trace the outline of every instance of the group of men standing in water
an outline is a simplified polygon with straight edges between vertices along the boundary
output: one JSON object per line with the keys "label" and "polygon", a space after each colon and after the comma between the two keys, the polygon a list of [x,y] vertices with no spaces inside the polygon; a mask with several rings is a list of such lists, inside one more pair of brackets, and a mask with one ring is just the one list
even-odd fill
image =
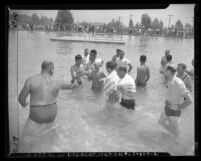
{"label": "group of men standing in water", "polygon": [[[111,61],[106,62],[106,69],[107,73],[104,73],[102,69],[104,63],[103,59],[97,58],[97,51],[85,49],[84,56],[78,55],[75,56],[75,64],[71,66],[71,74],[72,78],[71,83],[68,83],[63,80],[58,80],[53,76],[54,70],[54,66],[53,62],[46,60],[42,62],[41,69],[41,73],[26,80],[25,84],[19,96],[19,102],[23,108],[29,104],[25,100],[30,93],[30,111],[28,119],[26,123],[25,129],[28,125],[32,132],[37,129],[41,124],[47,125],[53,123],[57,115],[57,108],[56,99],[60,90],[67,90],[75,88],[82,84],[82,78],[92,82],[92,90],[96,92],[104,91],[108,98],[108,103],[118,103],[125,108],[133,110],[135,109],[135,100],[136,86],[145,86],[150,78],[150,73],[149,68],[146,64],[146,55],[140,55],[140,65],[137,69],[137,77],[135,81],[133,79],[129,74],[132,69],[132,66],[129,60],[124,57],[124,51],[117,49],[116,51],[116,55],[113,56]],[[177,137],[179,133],[178,122],[182,109],[187,107],[192,103],[192,99],[190,93],[192,89],[189,82],[189,75],[193,76],[193,71],[187,71],[185,64],[179,64],[177,69],[172,61],[172,57],[169,50],[165,50],[165,55],[161,61],[162,68],[161,72],[169,82],[168,85],[167,94],[164,111],[160,116],[159,123]],[[176,77],[176,70],[178,74]]]}

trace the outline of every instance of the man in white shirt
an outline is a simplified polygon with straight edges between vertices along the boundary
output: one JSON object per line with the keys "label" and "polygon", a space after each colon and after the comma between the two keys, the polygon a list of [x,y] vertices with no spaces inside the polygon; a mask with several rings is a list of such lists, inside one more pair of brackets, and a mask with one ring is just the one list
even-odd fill
{"label": "man in white shirt", "polygon": [[121,51],[118,58],[116,58],[117,68],[118,70],[118,67],[122,66],[126,66],[129,67],[128,71],[129,73],[132,69],[132,65],[131,65],[129,60],[124,57],[124,53],[125,52]]}
{"label": "man in white shirt", "polygon": [[172,64],[171,64],[167,66],[166,71],[166,76],[169,81],[168,89],[166,98],[165,103],[165,109],[163,113],[161,115],[159,121],[159,123],[175,136],[177,137],[179,134],[178,122],[181,114],[181,110],[187,107],[191,104],[192,104],[192,98],[188,90],[187,90],[183,81],[175,76],[176,71],[176,67]]}
{"label": "man in white shirt", "polygon": [[118,90],[121,94],[121,100],[120,105],[121,105],[126,108],[129,109],[130,109],[134,110],[135,108],[135,96],[136,90],[135,83],[133,79],[130,75],[129,76],[127,72],[127,68],[124,64],[124,66],[120,66],[117,71],[118,77],[119,75],[120,80],[117,85],[117,92]]}

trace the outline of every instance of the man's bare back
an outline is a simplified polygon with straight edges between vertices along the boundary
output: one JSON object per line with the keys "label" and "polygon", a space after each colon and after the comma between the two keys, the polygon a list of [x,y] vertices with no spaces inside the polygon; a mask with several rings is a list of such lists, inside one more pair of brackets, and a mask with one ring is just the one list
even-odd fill
{"label": "man's bare back", "polygon": [[30,94],[30,111],[29,118],[34,121],[38,123],[45,123],[52,122],[56,118],[57,112],[56,98],[57,98],[59,90],[71,89],[75,87],[76,87],[76,85],[68,84],[64,81],[56,80],[53,75],[54,68],[53,63],[49,62],[50,61],[46,61],[43,63],[46,68],[42,70],[41,74],[36,75],[26,80],[25,84],[19,96],[19,101],[22,106],[22,107],[26,107],[28,104],[26,101],[27,96]]}
{"label": "man's bare back", "polygon": [[141,66],[137,68],[137,72],[136,85],[146,85],[147,80],[148,82],[149,76],[149,67],[145,65],[141,65]]}

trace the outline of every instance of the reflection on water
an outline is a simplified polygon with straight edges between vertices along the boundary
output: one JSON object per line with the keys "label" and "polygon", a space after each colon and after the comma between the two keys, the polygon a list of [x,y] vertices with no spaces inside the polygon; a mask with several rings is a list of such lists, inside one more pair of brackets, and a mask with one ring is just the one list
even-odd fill
{"label": "reflection on water", "polygon": [[[182,40],[169,38],[133,37],[122,36],[127,45],[64,42],[50,41],[50,37],[56,37],[69,35],[61,32],[57,33],[43,32],[19,32],[18,52],[19,56],[18,87],[20,91],[24,83],[27,78],[40,72],[40,68],[41,64],[44,59],[49,59],[53,61],[55,65],[55,76],[60,78],[64,77],[69,82],[71,78],[70,73],[70,67],[73,63],[75,54],[83,54],[84,48],[95,49],[98,51],[98,57],[102,58],[105,62],[111,59],[117,48],[125,50],[125,57],[129,59],[133,66],[133,70],[131,71],[131,75],[135,80],[137,67],[139,64],[139,57],[142,53],[147,55],[147,63],[150,67],[151,78],[146,88],[137,88],[136,101],[136,111],[130,111],[121,108],[117,105],[111,105],[105,102],[106,96],[102,93],[95,93],[91,91],[91,82],[84,80],[82,85],[71,91],[60,91],[58,98],[58,114],[56,122],[56,128],[36,138],[29,151],[36,152],[79,152],[128,151],[133,152],[159,151],[168,152],[173,155],[193,155],[192,147],[194,143],[194,105],[192,105],[182,113],[180,122],[181,134],[179,138],[175,140],[170,134],[157,123],[159,117],[164,107],[164,102],[166,91],[166,83],[163,78],[159,73],[160,64],[160,60],[164,53],[165,49],[170,49],[173,56],[173,61],[177,64],[182,62],[186,64],[188,69],[191,69],[191,61],[193,57],[193,52],[194,40]],[[17,92],[13,93],[16,89],[16,52],[16,32],[9,32],[9,108],[10,128],[12,135],[18,136],[16,132],[17,121],[16,112],[17,111],[16,104]],[[29,113],[29,107],[25,108],[19,107],[19,128],[21,134]],[[96,37],[107,38],[114,38],[114,36],[100,35]]]}

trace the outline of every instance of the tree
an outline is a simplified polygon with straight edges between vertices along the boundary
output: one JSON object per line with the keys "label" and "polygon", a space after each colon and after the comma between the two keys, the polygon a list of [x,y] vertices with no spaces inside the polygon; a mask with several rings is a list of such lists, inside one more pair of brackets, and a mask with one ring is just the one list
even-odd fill
{"label": "tree", "polygon": [[185,24],[185,29],[189,30],[192,29],[192,25],[188,23]]}
{"label": "tree", "polygon": [[141,23],[144,27],[146,31],[149,27],[150,29],[151,23],[151,19],[148,14],[143,14],[141,17]]}
{"label": "tree", "polygon": [[175,29],[179,30],[183,30],[183,25],[181,21],[179,19],[175,24]]}
{"label": "tree", "polygon": [[59,24],[73,24],[74,20],[72,13],[68,10],[59,10],[56,17],[55,22]]}
{"label": "tree", "polygon": [[35,13],[33,13],[30,20],[32,24],[40,25],[39,24],[41,23],[40,20],[39,16]]}
{"label": "tree", "polygon": [[159,21],[156,17],[153,22],[151,24],[151,28],[154,29],[161,29],[161,26]]}

